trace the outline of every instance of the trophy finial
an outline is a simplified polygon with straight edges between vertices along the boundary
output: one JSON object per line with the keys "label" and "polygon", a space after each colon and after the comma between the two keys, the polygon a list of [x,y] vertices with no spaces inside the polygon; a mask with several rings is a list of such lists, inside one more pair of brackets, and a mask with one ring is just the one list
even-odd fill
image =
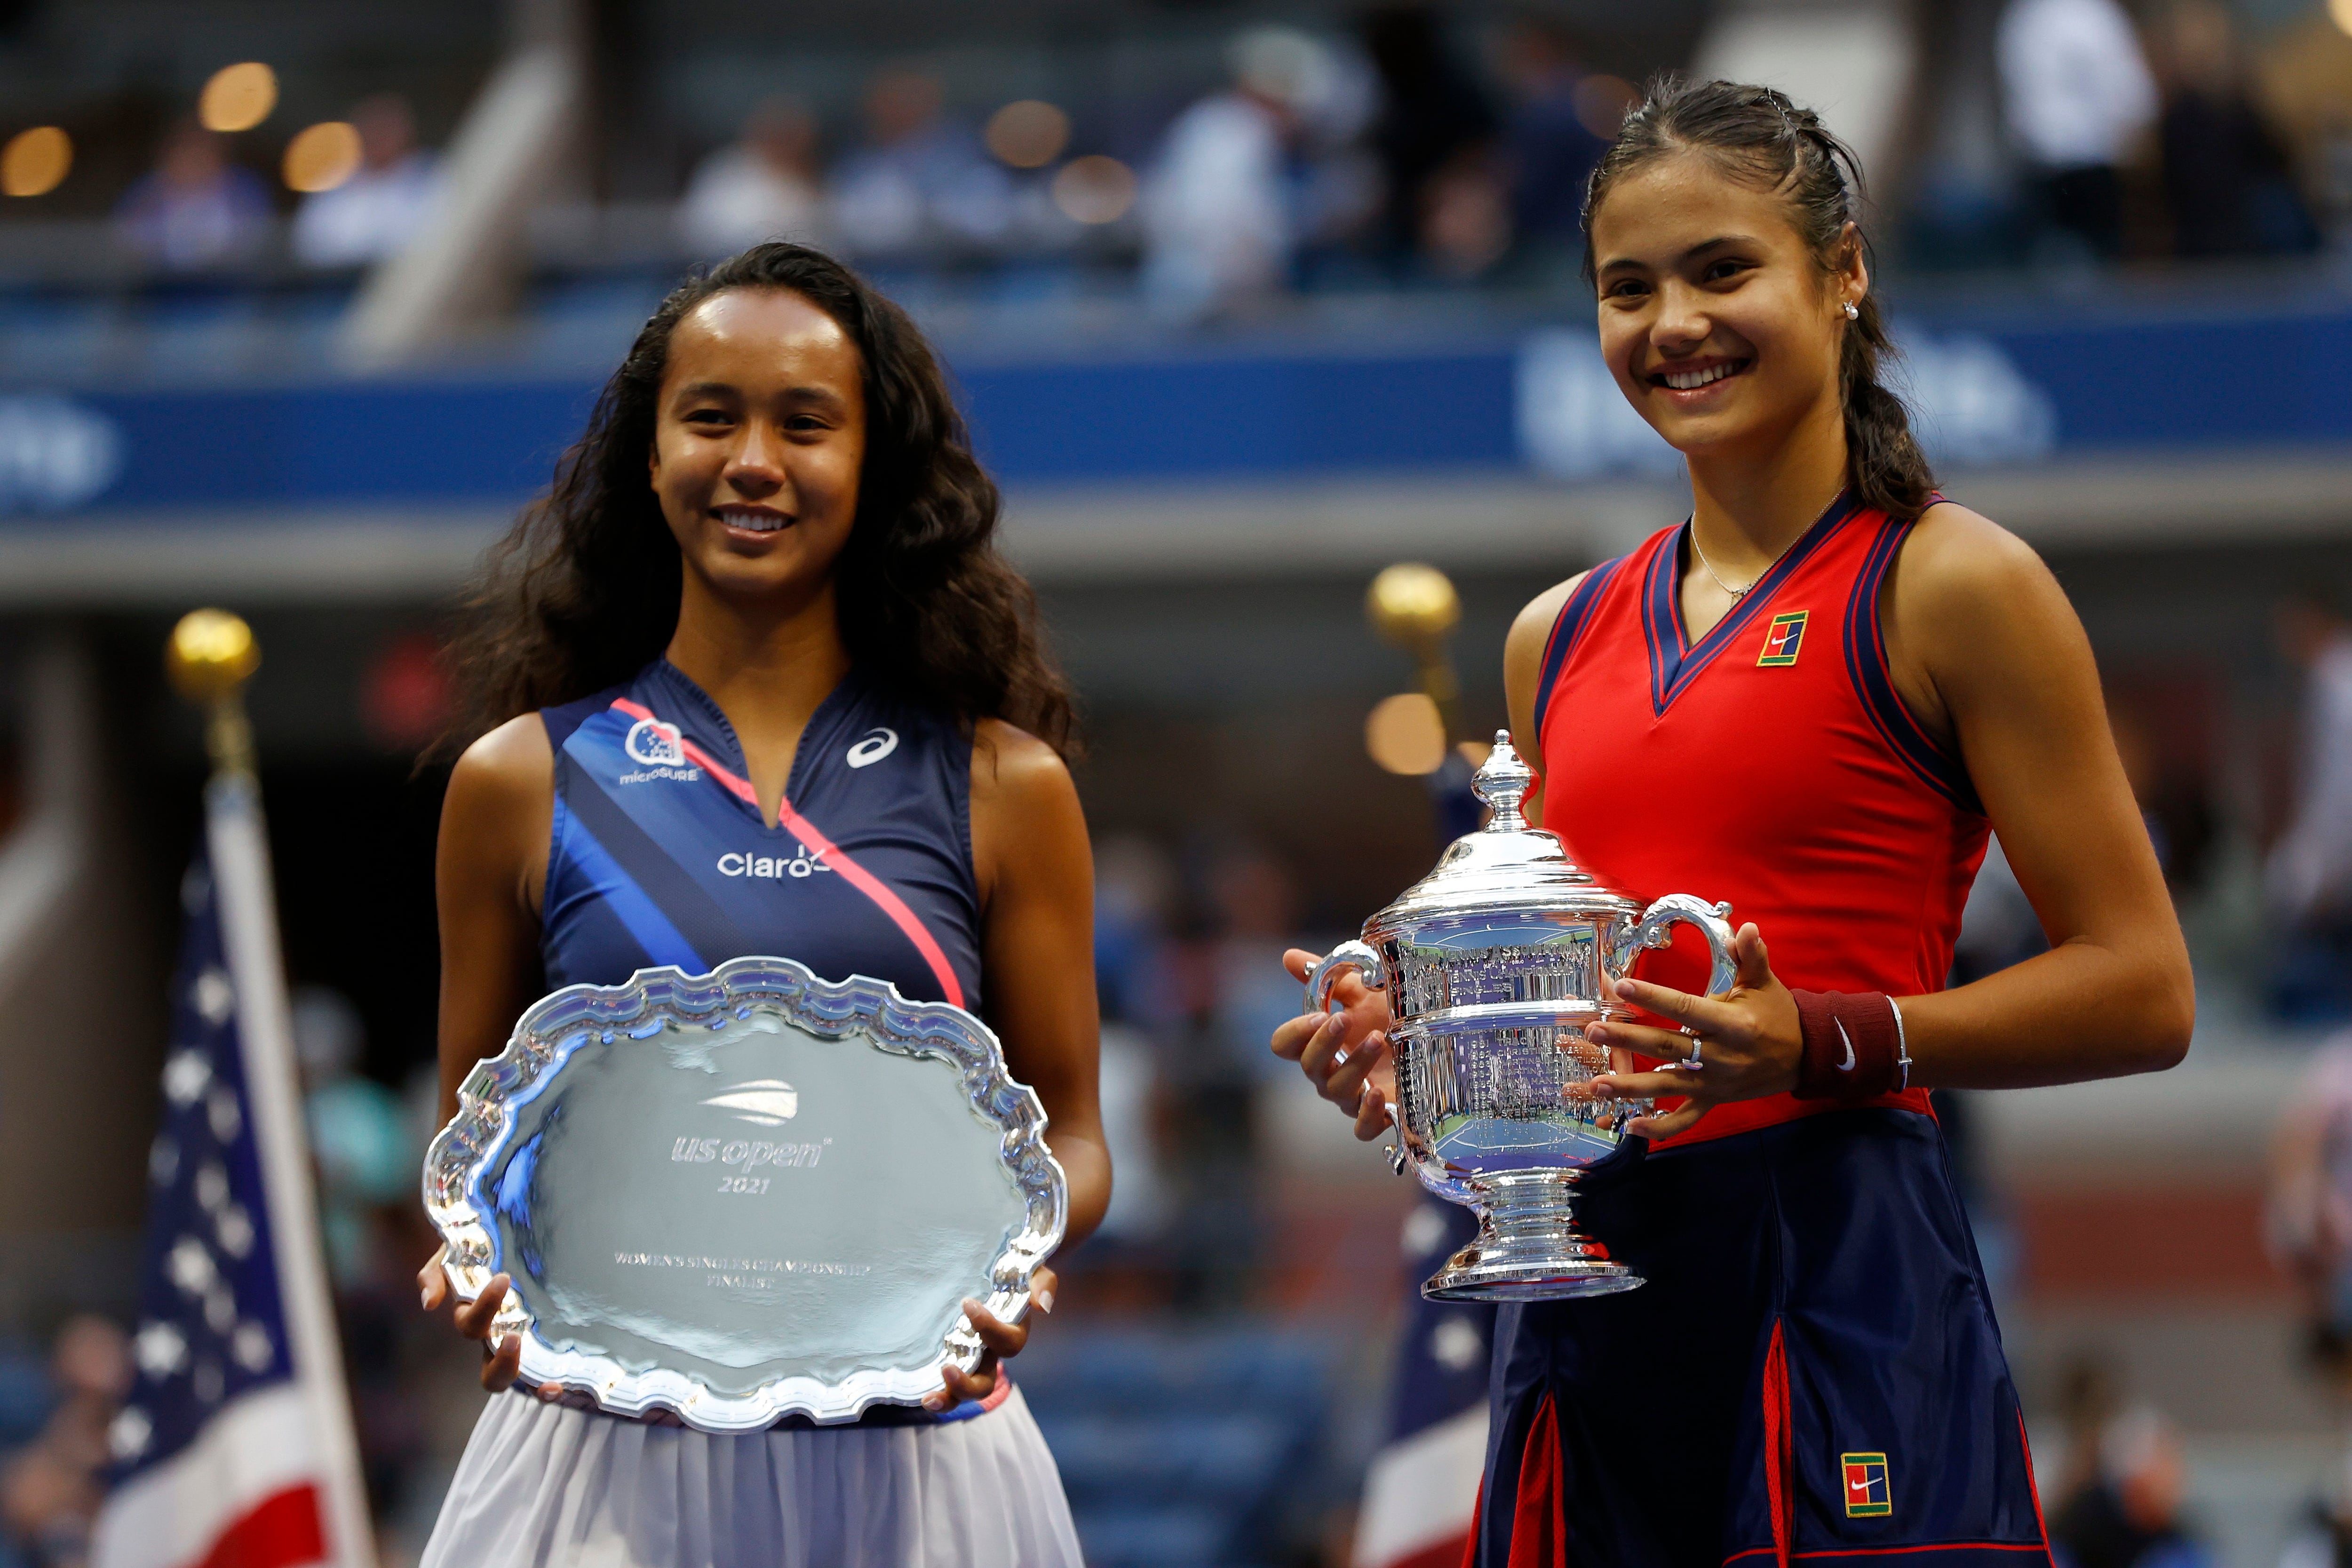
{"label": "trophy finial", "polygon": [[1495,812],[1488,829],[1525,829],[1528,825],[1518,807],[1535,781],[1534,773],[1513,746],[1508,730],[1497,730],[1491,752],[1473,778],[1472,788],[1477,798]]}
{"label": "trophy finial", "polygon": [[242,687],[259,666],[259,652],[249,626],[240,617],[226,611],[206,608],[189,613],[177,623],[167,644],[165,665],[171,682],[183,697],[206,710],[206,745],[217,773],[249,776],[255,770],[251,733],[241,700]]}
{"label": "trophy finial", "polygon": [[1416,651],[1432,648],[1460,622],[1460,600],[1449,578],[1434,567],[1420,563],[1402,563],[1388,566],[1376,576],[1367,594],[1367,612],[1378,633],[1388,641]]}
{"label": "trophy finial", "polygon": [[209,703],[235,694],[259,666],[259,654],[250,628],[242,618],[227,611],[208,608],[189,612],[174,626],[167,648],[167,671],[175,689],[191,701]]}

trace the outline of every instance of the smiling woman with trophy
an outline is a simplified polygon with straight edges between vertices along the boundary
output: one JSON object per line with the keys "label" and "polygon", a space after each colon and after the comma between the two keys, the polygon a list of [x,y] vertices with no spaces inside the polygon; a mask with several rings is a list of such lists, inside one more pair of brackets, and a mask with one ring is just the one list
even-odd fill
{"label": "smiling woman with trophy", "polygon": [[[2017,1398],[1927,1090],[2047,1085],[2168,1068],[2187,1050],[2194,1012],[2189,964],[2157,863],[2111,742],[2088,643],[2052,574],[2012,535],[1941,498],[1879,364],[1889,350],[1857,225],[1859,169],[1813,114],[1766,88],[1666,80],[1629,114],[1590,183],[1585,223],[1602,353],[1631,405],[1688,460],[1693,515],[1534,600],[1513,626],[1504,655],[1512,727],[1477,781],[1494,819],[1328,959],[1289,954],[1310,1006],[1273,1039],[1372,1140],[1395,1126],[1399,1165],[1480,1215],[1480,1234],[1432,1279],[1430,1293],[1501,1301],[1475,1563],[1486,1568],[1906,1561],[1984,1567],[2049,1562]],[[1973,984],[1944,989],[1962,908],[1991,829],[2038,910],[2052,951]]]}
{"label": "smiling woman with trophy", "polygon": [[425,1204],[447,1244],[422,1274],[424,1302],[484,1344],[483,1384],[493,1391],[425,1554],[425,1563],[1077,1565],[1077,1547],[1054,1463],[1003,1366],[1053,1298],[1045,1256],[1098,1222],[1110,1187],[1098,1119],[1088,838],[1060,749],[1072,728],[1068,692],[1042,649],[1028,587],[993,549],[997,491],[974,459],[932,353],[902,311],[816,251],[761,245],[677,289],[648,321],[543,499],[495,552],[458,654],[476,711],[444,808],[438,861],[444,1130],[427,1160]]}

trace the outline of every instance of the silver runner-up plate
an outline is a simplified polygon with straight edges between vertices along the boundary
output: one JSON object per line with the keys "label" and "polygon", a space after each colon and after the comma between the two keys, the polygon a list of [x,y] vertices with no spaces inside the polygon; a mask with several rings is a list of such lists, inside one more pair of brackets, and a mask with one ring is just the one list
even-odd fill
{"label": "silver runner-up plate", "polygon": [[1067,1182],[1044,1140],[1047,1119],[1034,1092],[1009,1078],[997,1037],[977,1017],[951,1005],[908,1002],[889,984],[863,977],[827,983],[790,959],[751,955],[693,977],[674,967],[645,969],[621,986],[572,985],[525,1012],[503,1052],[477,1065],[461,1086],[458,1113],[428,1149],[423,1191],[457,1295],[472,1300],[503,1270],[513,1281],[496,1329],[521,1334],[521,1384],[558,1383],[620,1415],[667,1411],[704,1432],[756,1431],[789,1415],[845,1422],[877,1404],[915,1404],[940,1386],[946,1365],[972,1371],[983,1350],[960,1304],[969,1296],[1008,1322],[1026,1315],[1031,1275],[1064,1236]]}

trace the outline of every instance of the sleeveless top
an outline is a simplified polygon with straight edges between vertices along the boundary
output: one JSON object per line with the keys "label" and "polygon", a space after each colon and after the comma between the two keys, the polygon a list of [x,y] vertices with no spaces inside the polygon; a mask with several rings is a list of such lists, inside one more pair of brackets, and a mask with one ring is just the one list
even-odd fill
{"label": "sleeveless top", "polygon": [[[738,955],[792,957],[827,980],[857,974],[890,981],[906,997],[980,1010],[979,901],[970,839],[971,734],[953,714],[889,694],[854,668],[814,710],[795,751],[777,826],[764,823],[733,728],[713,699],[664,658],[622,686],[541,712],[554,755],[553,819],[541,926],[547,985],[622,984],[638,968],[672,964],[698,975]],[[940,1425],[995,1410],[1013,1384],[1002,1370],[991,1395],[936,1415],[916,1406],[876,1405],[842,1428]],[[794,1415],[783,1426],[814,1425]]]}
{"label": "sleeveless top", "polygon": [[555,762],[554,814],[541,919],[541,952],[549,985],[622,984],[638,968],[671,964],[699,974],[737,955],[792,957],[829,981],[859,974],[889,981],[909,998],[980,1008],[979,903],[970,839],[971,734],[951,714],[892,697],[853,669],[817,708],[799,742],[775,827],[763,822],[732,725],[701,689],[664,658],[647,666],[625,685],[542,712]]}
{"label": "sleeveless top", "polygon": [[[1985,849],[1989,825],[1959,755],[1929,736],[1899,697],[1889,673],[1880,619],[1881,586],[1911,526],[1842,494],[1713,629],[1694,642],[1685,628],[1678,593],[1689,523],[1664,529],[1629,554],[1594,567],[1562,607],[1544,653],[1535,710],[1543,773],[1543,822],[1582,864],[1644,900],[1678,891],[1733,904],[1732,923],[1757,922],[1777,976],[1794,988],[1912,995],[1944,988],[1964,903]],[[1670,1144],[1706,1141],[1840,1107],[1783,1094],[1719,1106]],[[1678,927],[1675,947],[1645,955],[1641,976],[1689,992],[1705,989],[1706,951],[1695,931]],[[1865,1102],[1927,1110],[1925,1089]]]}

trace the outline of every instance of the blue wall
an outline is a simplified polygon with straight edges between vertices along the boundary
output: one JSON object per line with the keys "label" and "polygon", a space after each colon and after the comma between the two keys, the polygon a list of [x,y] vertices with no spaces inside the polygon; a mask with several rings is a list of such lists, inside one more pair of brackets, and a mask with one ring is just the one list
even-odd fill
{"label": "blue wall", "polygon": [[[0,510],[85,511],[367,503],[509,504],[544,484],[556,457],[580,429],[597,389],[588,384],[478,380],[331,382],[271,389],[0,395]],[[1518,347],[1491,342],[1449,354],[1256,353],[1139,361],[972,365],[961,374],[967,404],[991,468],[1011,484],[1520,467]],[[1913,329],[1996,349],[2053,416],[2057,453],[2352,443],[2352,313],[2332,309],[2262,316],[2055,321],[1956,318],[1912,321]]]}

